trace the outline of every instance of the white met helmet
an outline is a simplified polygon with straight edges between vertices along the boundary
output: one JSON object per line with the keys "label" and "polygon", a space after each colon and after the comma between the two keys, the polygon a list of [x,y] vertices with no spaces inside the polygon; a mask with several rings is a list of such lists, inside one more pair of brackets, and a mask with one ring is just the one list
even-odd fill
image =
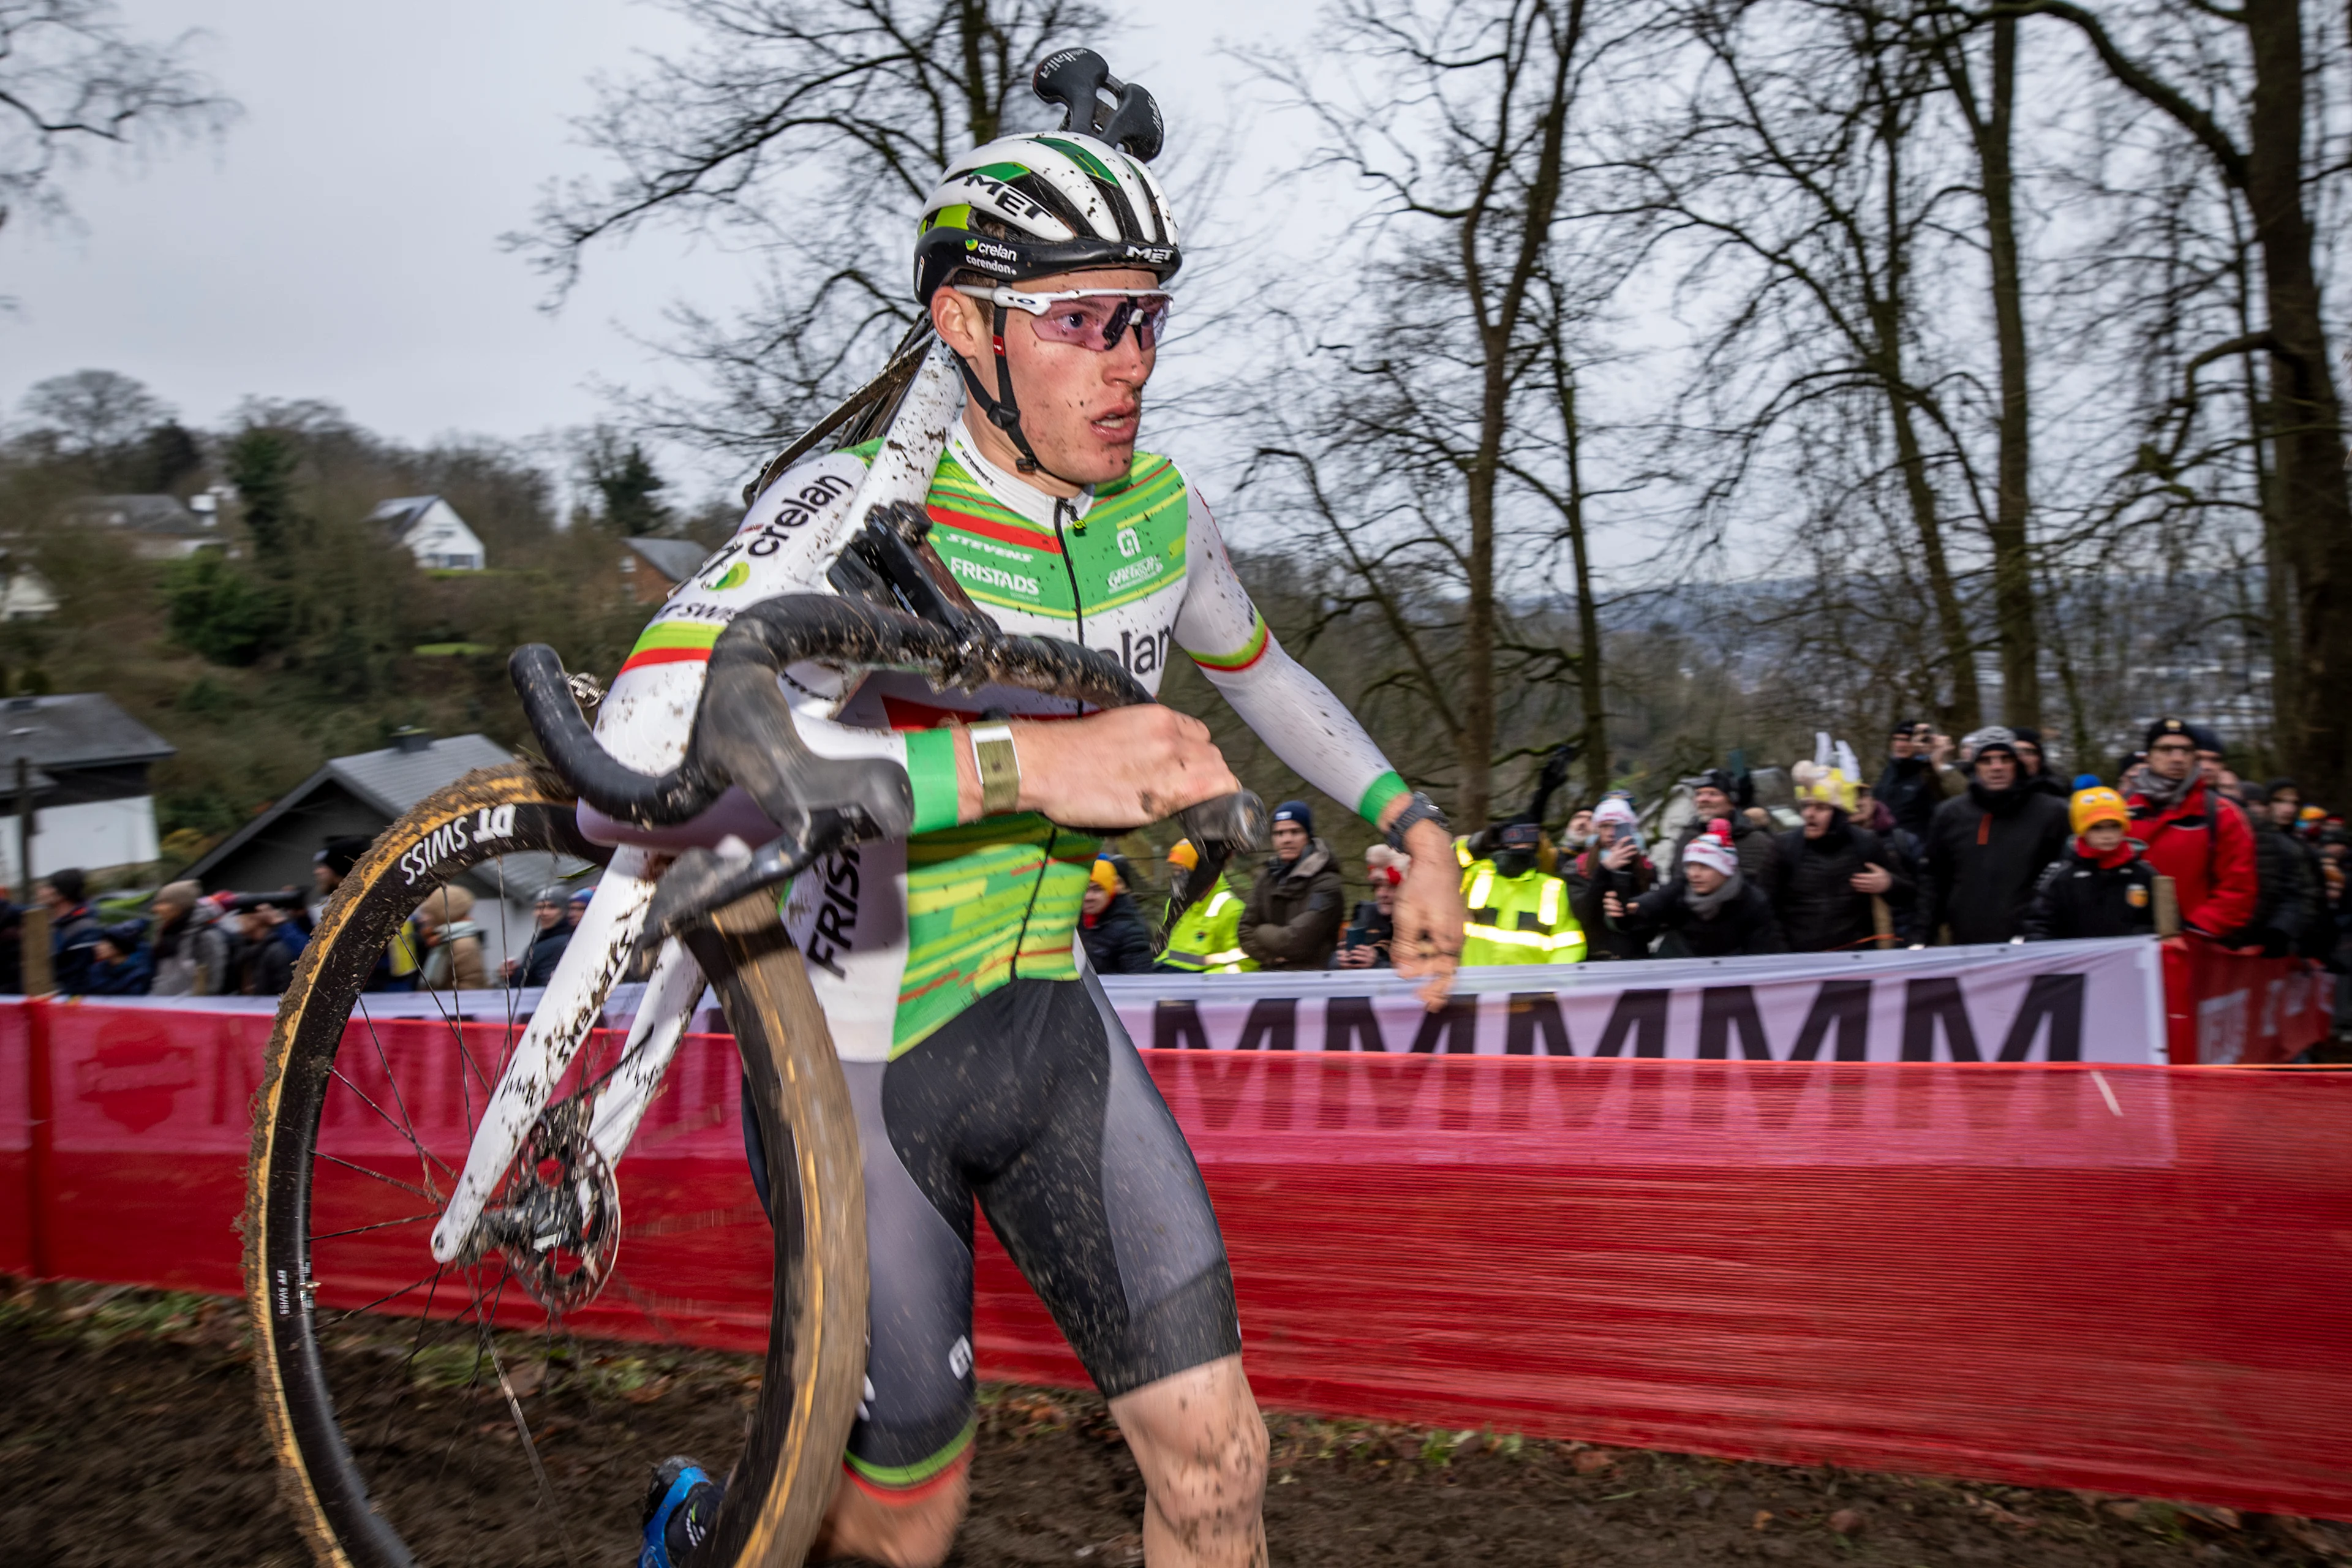
{"label": "white met helmet", "polygon": [[1164,193],[1145,165],[1160,149],[1164,131],[1157,107],[1140,85],[1116,82],[1100,55],[1075,48],[1051,56],[1038,67],[1033,84],[1040,98],[1066,108],[1066,130],[1000,136],[952,163],[924,205],[915,260],[915,294],[922,306],[957,272],[968,269],[1011,284],[1083,268],[1128,267],[1150,268],[1165,283],[1181,268],[1178,230]]}

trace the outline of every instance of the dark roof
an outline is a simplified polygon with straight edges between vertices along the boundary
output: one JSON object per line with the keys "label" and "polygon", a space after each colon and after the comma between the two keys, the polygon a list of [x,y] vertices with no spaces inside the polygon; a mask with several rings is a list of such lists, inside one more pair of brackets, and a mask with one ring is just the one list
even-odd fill
{"label": "dark roof", "polygon": [[413,752],[397,746],[331,760],[312,782],[332,777],[366,802],[395,818],[430,795],[476,769],[511,763],[514,754],[478,733],[427,741]]}
{"label": "dark roof", "polygon": [[16,761],[22,756],[40,769],[54,771],[162,761],[175,755],[175,748],[100,693],[11,698],[0,703],[0,784],[13,788]]}
{"label": "dark roof", "polygon": [[198,879],[324,786],[337,784],[392,821],[422,800],[474,770],[513,762],[513,754],[478,732],[436,740],[425,738],[413,749],[398,746],[333,759],[202,858],[183,875]]}
{"label": "dark roof", "polygon": [[646,536],[628,538],[624,542],[628,548],[647,561],[671,583],[681,583],[691,577],[711,552],[703,545],[691,540]]}
{"label": "dark roof", "polygon": [[87,497],[70,503],[70,510],[82,520],[143,534],[169,537],[217,537],[219,531],[176,497],[166,493]]}

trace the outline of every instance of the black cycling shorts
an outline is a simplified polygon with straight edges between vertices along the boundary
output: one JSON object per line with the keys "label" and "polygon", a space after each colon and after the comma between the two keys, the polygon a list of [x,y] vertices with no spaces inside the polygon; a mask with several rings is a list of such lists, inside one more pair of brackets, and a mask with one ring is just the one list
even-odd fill
{"label": "black cycling shorts", "polygon": [[[863,1399],[846,1454],[852,1473],[870,1489],[901,1494],[938,1480],[965,1456],[975,1427],[971,1326],[974,1199],[1102,1393],[1109,1398],[1240,1351],[1231,1275],[1213,1213],[1189,1147],[1100,987],[1090,975],[1078,981],[1011,980],[890,1063],[843,1063],[859,1120],[865,1176],[871,1284],[869,1358]],[[754,1181],[764,1189],[765,1163],[753,1118],[743,1122]]]}

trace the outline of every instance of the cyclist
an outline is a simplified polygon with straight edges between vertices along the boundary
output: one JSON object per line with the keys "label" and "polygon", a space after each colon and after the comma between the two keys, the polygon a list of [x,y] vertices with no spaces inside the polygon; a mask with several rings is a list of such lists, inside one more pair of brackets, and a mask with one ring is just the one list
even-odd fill
{"label": "cyclist", "polygon": [[[974,1198],[1109,1402],[1146,1482],[1145,1554],[1152,1565],[1262,1563],[1265,1431],[1242,1369],[1231,1274],[1196,1164],[1118,1020],[1074,952],[1073,931],[1100,837],[1055,824],[1136,826],[1239,787],[1201,721],[1153,704],[1097,712],[1013,689],[939,694],[918,678],[877,671],[850,689],[828,670],[797,666],[785,678],[809,744],[835,755],[889,755],[906,765],[916,804],[912,836],[833,857],[794,879],[783,912],[825,1011],[861,1121],[873,1299],[866,1394],[815,1554],[924,1565],[944,1559],[965,1507],[975,1405],[970,1342]],[[1295,772],[1385,830],[1413,865],[1397,904],[1396,964],[1440,1005],[1461,946],[1464,918],[1444,817],[1402,782],[1334,696],[1281,649],[1237,578],[1207,507],[1172,461],[1135,448],[1181,250],[1165,197],[1141,162],[1087,134],[1008,135],[951,165],[922,214],[915,290],[969,390],[928,494],[931,542],[958,584],[1008,632],[1065,637],[1118,657],[1149,690],[1181,650]],[[734,539],[680,589],[645,634],[605,700],[606,717],[656,705],[688,713],[716,632],[741,606],[779,592],[823,590],[828,563],[855,525],[846,502],[879,442],[806,461],[765,487]],[[671,1562],[715,1507],[716,1485],[675,1459],[656,1478],[644,1562]],[[629,757],[639,767],[674,763],[680,736]]]}

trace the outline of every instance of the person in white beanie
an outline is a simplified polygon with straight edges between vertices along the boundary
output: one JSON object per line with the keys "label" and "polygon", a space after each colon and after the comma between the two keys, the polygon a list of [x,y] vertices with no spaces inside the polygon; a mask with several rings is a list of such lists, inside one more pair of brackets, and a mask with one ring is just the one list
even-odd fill
{"label": "person in white beanie", "polygon": [[1644,852],[1634,807],[1622,794],[1612,793],[1595,806],[1592,816],[1593,844],[1575,859],[1569,876],[1573,912],[1588,937],[1587,957],[1591,960],[1638,959],[1649,956],[1649,940],[1615,927],[1605,913],[1605,899],[1612,894],[1628,909],[1656,884],[1656,870]]}
{"label": "person in white beanie", "polygon": [[1614,891],[1604,895],[1604,908],[1614,924],[1641,940],[1662,936],[1657,956],[1713,958],[1787,952],[1769,896],[1742,875],[1728,821],[1717,818],[1685,847],[1675,878],[1627,906]]}

